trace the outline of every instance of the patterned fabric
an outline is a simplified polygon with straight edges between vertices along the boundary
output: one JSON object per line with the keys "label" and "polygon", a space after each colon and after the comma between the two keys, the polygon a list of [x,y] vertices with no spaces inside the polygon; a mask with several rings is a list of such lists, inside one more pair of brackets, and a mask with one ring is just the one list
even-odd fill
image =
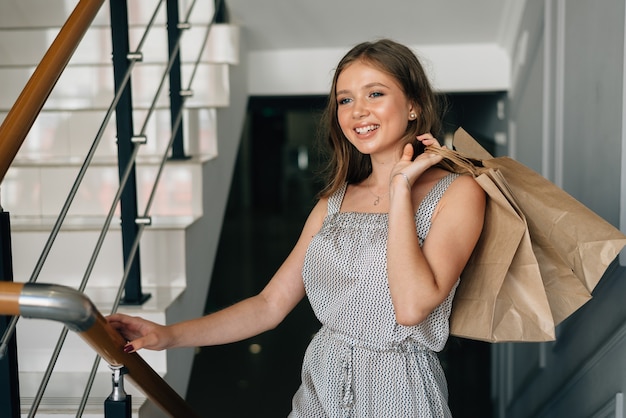
{"label": "patterned fabric", "polygon": [[[388,214],[341,212],[340,207],[348,184],[329,198],[327,216],[319,232],[312,240],[307,252],[302,272],[307,295],[314,311],[323,326],[311,342],[305,354],[302,371],[302,385],[294,396],[291,417],[352,418],[451,417],[447,402],[447,383],[436,353],[443,349],[449,334],[449,315],[458,280],[447,298],[420,324],[408,327],[397,324],[387,282],[386,257],[388,226]],[[439,181],[421,202],[415,217],[420,245],[428,234],[432,215],[439,200],[447,188],[458,175],[450,174]]]}

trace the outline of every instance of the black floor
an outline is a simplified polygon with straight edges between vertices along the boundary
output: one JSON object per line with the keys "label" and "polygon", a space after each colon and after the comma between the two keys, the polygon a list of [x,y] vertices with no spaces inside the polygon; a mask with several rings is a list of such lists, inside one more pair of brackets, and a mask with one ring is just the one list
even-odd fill
{"label": "black floor", "polygon": [[[238,418],[257,417],[286,417],[290,410],[291,398],[300,384],[300,368],[304,352],[312,334],[320,327],[305,299],[278,328],[249,340],[224,346],[201,348],[194,363],[187,400],[202,417]],[[228,213],[223,228],[214,272],[207,302],[206,312],[214,311],[258,292],[281,264],[298,237],[304,216],[279,213]],[[455,417],[487,418],[491,416],[489,402],[489,348],[487,344],[452,337],[440,357],[447,375],[450,393],[450,404]]]}

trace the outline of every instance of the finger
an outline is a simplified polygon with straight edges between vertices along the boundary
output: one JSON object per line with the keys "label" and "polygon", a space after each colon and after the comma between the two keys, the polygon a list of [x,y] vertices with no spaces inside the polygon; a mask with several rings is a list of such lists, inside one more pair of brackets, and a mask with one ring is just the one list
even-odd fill
{"label": "finger", "polygon": [[417,136],[418,141],[419,140],[430,139],[434,139],[433,135],[432,134],[428,132]]}
{"label": "finger", "polygon": [[428,152],[428,148],[424,154],[429,162],[430,162],[430,164],[434,165],[438,163],[443,160],[443,156],[441,154],[434,152]]}
{"label": "finger", "polygon": [[135,352],[143,348],[148,346],[146,342],[147,337],[141,337],[128,342],[127,343],[123,348],[124,352],[131,353]]}
{"label": "finger", "polygon": [[119,332],[121,332],[123,329],[124,328],[123,325],[118,322],[109,322],[109,325],[115,330]]}
{"label": "finger", "polygon": [[135,332],[128,331],[128,330],[122,327],[118,328],[114,327],[115,331],[120,335],[121,335],[124,340],[128,341],[134,338],[141,336],[142,335]]}
{"label": "finger", "polygon": [[144,347],[143,346],[139,340],[132,340],[134,341],[130,341],[123,347],[123,351],[126,353],[134,353],[140,349]]}
{"label": "finger", "polygon": [[124,323],[119,321],[107,318],[107,321],[108,325],[118,332],[121,333],[126,329],[126,327]]}
{"label": "finger", "polygon": [[119,332],[123,334],[125,334],[133,332],[138,332],[138,326],[132,322],[120,321],[112,319],[108,319],[108,324],[114,329]]}
{"label": "finger", "polygon": [[106,316],[105,317],[108,321],[109,319],[122,322],[128,319],[134,318],[131,316],[126,314],[120,313],[114,313]]}
{"label": "finger", "polygon": [[403,154],[402,152],[401,160],[407,161],[411,161],[414,151],[413,146],[410,144],[406,144],[403,149]]}
{"label": "finger", "polygon": [[121,320],[120,315],[121,314],[110,314],[112,315],[105,316],[106,321],[110,324],[118,322]]}
{"label": "finger", "polygon": [[440,145],[437,139],[430,134],[431,133],[427,133],[425,134],[419,135],[415,138],[420,141],[425,145],[427,146],[432,145]]}
{"label": "finger", "polygon": [[115,313],[105,317],[105,318],[110,325],[117,329],[124,327],[132,326],[133,322],[134,322],[134,318],[124,314]]}

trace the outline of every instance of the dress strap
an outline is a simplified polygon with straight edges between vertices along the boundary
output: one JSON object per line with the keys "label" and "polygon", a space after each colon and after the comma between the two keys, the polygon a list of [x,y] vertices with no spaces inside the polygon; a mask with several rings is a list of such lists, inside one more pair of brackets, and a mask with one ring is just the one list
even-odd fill
{"label": "dress strap", "polygon": [[347,187],[347,181],[342,186],[329,197],[328,202],[328,215],[339,213],[341,206]]}
{"label": "dress strap", "polygon": [[439,201],[449,186],[461,174],[454,173],[450,173],[439,180],[431,190],[427,194],[419,205],[416,217],[418,221],[418,235],[420,239],[420,245],[430,230],[432,216]]}

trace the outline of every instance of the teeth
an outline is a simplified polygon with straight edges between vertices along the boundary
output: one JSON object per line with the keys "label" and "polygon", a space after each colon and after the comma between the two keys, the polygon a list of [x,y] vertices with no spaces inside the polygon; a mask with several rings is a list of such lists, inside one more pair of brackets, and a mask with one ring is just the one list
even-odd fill
{"label": "teeth", "polygon": [[378,128],[380,126],[378,125],[368,125],[370,126],[360,127],[355,129],[355,131],[359,134],[364,134],[374,130]]}

